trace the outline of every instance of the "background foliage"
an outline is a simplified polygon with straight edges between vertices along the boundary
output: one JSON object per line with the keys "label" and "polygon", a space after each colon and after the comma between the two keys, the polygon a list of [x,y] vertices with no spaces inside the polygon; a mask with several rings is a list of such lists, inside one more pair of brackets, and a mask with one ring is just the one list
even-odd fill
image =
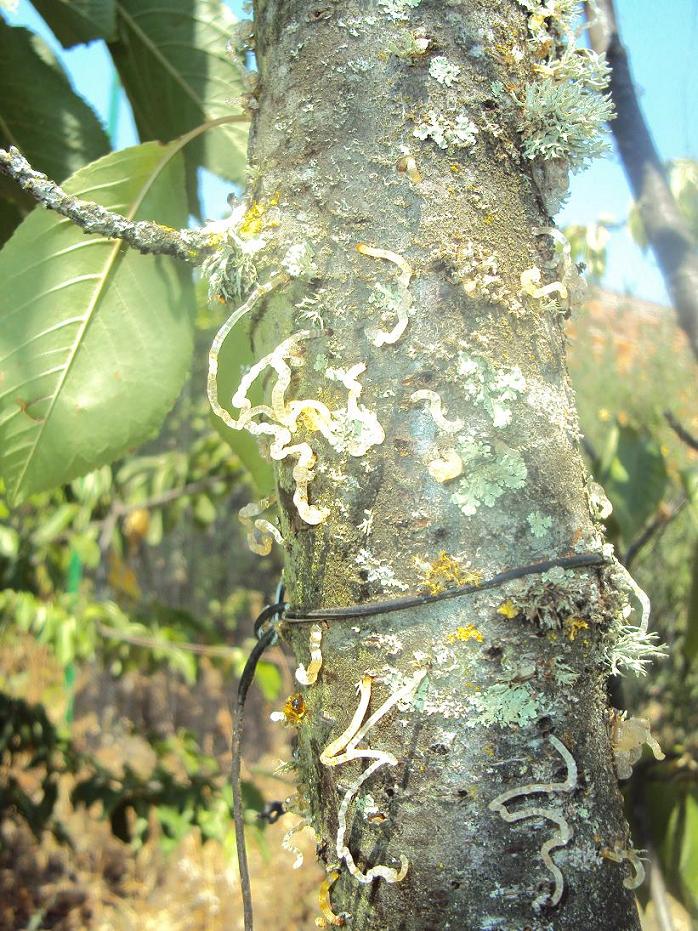
{"label": "background foliage", "polygon": [[[250,621],[276,583],[278,556],[260,561],[247,552],[234,516],[241,505],[270,486],[270,469],[250,444],[214,427],[205,401],[203,367],[208,342],[226,310],[206,303],[200,283],[169,259],[131,255],[121,245],[85,236],[64,221],[30,205],[8,182],[0,181],[0,319],[0,835],[9,859],[0,860],[1,924],[10,927],[85,927],[93,920],[75,883],[31,893],[42,850],[68,864],[81,862],[80,833],[107,824],[120,867],[89,866],[104,884],[95,895],[104,904],[116,889],[122,902],[109,919],[114,927],[132,895],[123,876],[149,875],[151,883],[175,882],[159,858],[201,842],[222,852],[221,876],[233,855],[225,761],[229,723],[226,696],[244,660]],[[642,760],[626,790],[636,846],[658,853],[671,893],[698,917],[698,453],[685,433],[698,436],[696,368],[669,314],[638,301],[607,295],[593,299],[570,326],[571,361],[590,468],[614,504],[608,534],[653,600],[655,623],[672,652],[647,681],[612,682],[614,704],[651,719],[668,759]],[[176,0],[163,12],[153,0],[34,0],[64,47],[94,39],[105,40],[135,116],[141,143],[112,153],[107,133],[38,36],[0,20],[0,145],[17,144],[33,164],[75,192],[125,213],[180,227],[200,215],[196,173],[205,168],[238,185],[244,178],[245,125],[236,123],[205,129],[209,121],[234,112],[247,84],[242,49],[229,10],[215,0]],[[605,266],[606,223],[567,229],[575,256],[598,282]],[[671,165],[672,186],[693,230],[698,232],[698,168],[686,160]],[[220,389],[225,396],[252,355],[244,332],[221,355]],[[249,822],[265,852],[259,812],[274,785],[261,776],[245,782]],[[257,676],[266,701],[277,700],[290,679],[280,655],[261,665]],[[192,898],[172,927],[191,927],[200,906],[205,928],[221,910],[219,886],[208,905]],[[271,747],[259,702],[252,758]],[[626,220],[639,243],[644,240],[635,210]],[[685,428],[683,436],[666,420],[666,410]],[[297,894],[287,914],[301,916]],[[186,146],[179,137],[202,128]]]}

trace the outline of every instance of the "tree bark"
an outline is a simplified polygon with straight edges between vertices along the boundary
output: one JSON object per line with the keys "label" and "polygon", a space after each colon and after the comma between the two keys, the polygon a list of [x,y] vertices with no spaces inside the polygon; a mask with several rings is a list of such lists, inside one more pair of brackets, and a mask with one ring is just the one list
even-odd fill
{"label": "tree bark", "polygon": [[694,354],[698,358],[698,252],[696,244],[671,192],[664,167],[661,162],[642,112],[630,71],[628,55],[620,39],[612,0],[600,0],[599,4],[606,21],[597,21],[589,27],[591,46],[599,53],[605,53],[611,69],[610,91],[616,114],[610,125],[623,166],[638,206],[648,243],[655,254],[681,326],[685,331]]}
{"label": "tree bark", "polygon": [[[278,203],[274,246],[280,259],[293,244],[311,244],[317,273],[311,286],[299,281],[269,297],[254,329],[259,355],[310,324],[304,315],[310,305],[325,326],[303,341],[288,395],[337,405],[346,393],[334,371],[363,363],[361,404],[376,415],[386,437],[360,456],[336,451],[317,432],[307,433],[317,457],[309,498],[330,514],[312,527],[301,518],[294,502],[293,458],[279,463],[278,488],[287,548],[286,599],[301,609],[376,603],[599,545],[599,532],[590,515],[574,403],[566,371],[562,313],[548,302],[521,296],[521,272],[550,263],[550,242],[533,230],[549,225],[528,166],[519,155],[515,115],[501,107],[490,83],[521,81],[532,69],[500,51],[527,43],[525,10],[511,0],[372,2],[368,0],[256,0],[256,41],[259,83],[250,153],[257,204]],[[634,895],[623,886],[628,867],[603,858],[603,849],[630,846],[612,761],[606,713],[604,639],[613,592],[605,570],[585,568],[373,618],[324,624],[319,680],[302,691],[306,709],[297,716],[299,803],[316,830],[319,856],[328,867],[337,864],[338,810],[364,763],[322,764],[320,755],[347,727],[358,705],[357,684],[368,674],[372,687],[369,715],[417,673],[427,672],[411,699],[394,707],[371,728],[360,745],[392,753],[398,764],[379,766],[348,805],[346,843],[361,869],[410,861],[403,881],[359,883],[342,862],[330,892],[333,909],[358,929],[638,929]],[[464,109],[479,129],[474,143],[461,146],[414,137],[431,109],[452,119]],[[376,330],[391,330],[399,301],[410,312],[407,328],[396,342],[376,346]],[[287,626],[284,632],[299,661],[308,666],[309,625]],[[430,65],[436,55],[461,68],[451,86],[433,77]],[[359,244],[403,256],[415,272],[408,284],[395,261],[356,249]],[[549,788],[489,807],[503,792],[538,784]],[[431,401],[411,398],[424,390],[439,392],[446,421],[430,413]],[[402,54],[410,35],[430,39],[426,53]],[[557,883],[545,857],[551,857],[565,883],[559,903],[554,902]],[[571,838],[544,851],[563,819]],[[463,473],[443,482],[456,454]],[[529,809],[519,820],[501,815]]]}

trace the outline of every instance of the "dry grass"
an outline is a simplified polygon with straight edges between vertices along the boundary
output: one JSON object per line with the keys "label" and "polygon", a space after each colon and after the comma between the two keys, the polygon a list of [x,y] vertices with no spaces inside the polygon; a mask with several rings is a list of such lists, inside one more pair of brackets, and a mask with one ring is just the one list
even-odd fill
{"label": "dry grass", "polygon": [[[0,931],[55,929],[62,931],[231,931],[243,928],[241,898],[231,833],[227,848],[213,839],[203,842],[198,828],[191,831],[174,851],[164,852],[156,817],[150,820],[147,842],[138,850],[114,838],[97,805],[91,810],[73,810],[68,800],[74,777],[62,776],[56,813],[73,840],[73,848],[60,844],[48,833],[38,842],[23,822],[7,820],[0,826]],[[217,670],[207,669],[196,689],[181,688],[175,680],[164,683],[162,674],[143,679],[133,676],[108,683],[95,670],[76,704],[79,714],[73,727],[74,739],[115,772],[124,760],[144,775],[155,761],[148,744],[133,732],[134,719],[141,717],[141,706],[148,709],[148,722],[166,734],[183,725],[195,731],[202,746],[219,756],[222,771],[230,765],[226,749],[230,731],[227,693],[231,685]],[[318,889],[324,874],[316,862],[311,832],[302,832],[293,839],[306,860],[300,870],[293,870],[293,856],[281,848],[282,835],[296,822],[291,815],[266,828],[261,846],[252,832],[248,842],[257,928],[279,931],[303,931],[315,928]],[[256,691],[251,703],[247,744],[253,772],[243,766],[243,778],[252,779],[266,799],[286,798],[294,786],[271,775],[281,759],[289,759],[288,732],[268,723],[270,707]],[[0,667],[16,693],[33,701],[53,699],[52,709],[60,719],[65,709],[61,672],[43,648],[30,638],[22,639],[20,655],[10,656],[7,649],[0,649]],[[38,783],[34,772],[13,773],[30,793]],[[171,714],[175,704],[177,719],[165,719],[161,706]],[[267,748],[256,760],[255,748]]]}

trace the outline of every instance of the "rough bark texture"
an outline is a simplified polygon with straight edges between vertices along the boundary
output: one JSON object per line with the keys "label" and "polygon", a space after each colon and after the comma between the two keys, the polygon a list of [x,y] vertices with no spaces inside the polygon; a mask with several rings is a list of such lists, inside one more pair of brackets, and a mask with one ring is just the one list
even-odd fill
{"label": "rough bark texture", "polygon": [[628,56],[618,34],[613,3],[607,0],[599,3],[607,19],[590,28],[591,44],[598,52],[605,52],[611,69],[610,91],[616,114],[610,125],[625,172],[638,205],[647,240],[655,254],[680,323],[687,335],[694,354],[698,357],[698,255],[696,244],[671,192],[666,175],[643,115],[631,75]]}
{"label": "rough bark texture", "polygon": [[[366,0],[256,0],[256,39],[260,81],[251,152],[258,203],[278,201],[278,257],[296,243],[312,244],[318,277],[273,296],[256,321],[256,347],[261,355],[309,323],[302,315],[309,305],[321,313],[325,327],[303,342],[303,364],[295,367],[288,397],[318,399],[336,407],[347,392],[325,372],[365,362],[360,402],[377,415],[386,437],[362,456],[339,454],[317,432],[307,436],[318,456],[309,498],[331,512],[315,527],[302,521],[293,505],[292,459],[281,463],[278,486],[288,548],[287,599],[302,609],[376,602],[446,584],[452,572],[462,580],[598,544],[598,531],[590,517],[573,400],[568,382],[561,314],[538,300],[519,298],[521,272],[551,260],[550,241],[532,230],[549,224],[527,165],[519,157],[513,116],[499,110],[490,82],[518,82],[531,64],[514,62],[500,50],[526,46],[526,14],[513,0],[424,0],[415,8]],[[605,606],[613,597],[603,572],[588,569],[567,573],[546,586],[536,577],[516,586],[373,619],[325,626],[319,682],[303,690],[307,711],[299,723],[297,762],[301,799],[316,830],[322,861],[334,864],[339,805],[364,764],[322,765],[319,753],[346,728],[358,704],[356,685],[367,671],[374,674],[370,714],[418,669],[428,672],[412,703],[394,708],[367,733],[362,745],[394,753],[397,766],[383,765],[361,786],[349,809],[346,843],[362,867],[410,861],[404,881],[359,884],[343,865],[331,893],[333,908],[358,929],[638,929],[633,895],[622,886],[629,867],[603,859],[601,849],[629,846],[609,743],[602,652]],[[553,877],[540,853],[558,826],[540,815],[509,823],[487,807],[502,792],[532,783],[561,784],[569,772],[551,734],[569,750],[580,773],[571,792],[549,791],[509,801],[507,809],[550,809],[568,821],[573,837],[550,853],[565,879],[562,900],[552,906]],[[413,268],[409,325],[397,343],[374,346],[371,332],[393,327],[394,313],[382,319],[378,286],[395,289],[400,269],[390,261],[357,252],[359,242],[401,254]],[[480,128],[473,146],[443,148],[412,133],[430,110],[453,115],[464,109]],[[441,429],[414,391],[438,391],[448,419],[464,421],[458,434]],[[458,451],[465,472],[444,484],[427,469],[450,450]],[[462,69],[451,87],[429,75],[436,54]],[[425,56],[399,57],[408,31],[431,39]],[[307,665],[309,626],[298,626],[287,633],[298,659]],[[496,256],[498,283],[483,295],[489,256]],[[422,178],[403,170],[406,145]],[[517,384],[509,396],[498,387],[510,376]]]}

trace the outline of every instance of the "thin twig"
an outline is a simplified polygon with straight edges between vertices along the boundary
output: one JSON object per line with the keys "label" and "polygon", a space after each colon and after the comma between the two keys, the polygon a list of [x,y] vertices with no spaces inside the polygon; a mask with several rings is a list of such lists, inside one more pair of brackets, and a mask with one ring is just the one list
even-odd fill
{"label": "thin twig", "polygon": [[209,476],[142,501],[127,504],[120,501],[115,501],[103,521],[98,543],[101,552],[104,553],[109,547],[114,529],[118,520],[123,517],[138,510],[149,510],[164,506],[185,496],[196,494],[223,480],[218,476]]}
{"label": "thin twig", "polygon": [[679,438],[683,442],[692,449],[698,451],[698,439],[686,429],[670,411],[665,411],[664,416],[669,425]]}
{"label": "thin twig", "polygon": [[[38,203],[69,219],[86,232],[122,240],[142,253],[169,255],[194,265],[199,265],[218,248],[219,237],[204,229],[175,229],[150,221],[133,221],[94,202],[81,199],[64,191],[59,185],[44,174],[35,170],[18,149],[13,146],[8,150],[0,149],[0,173],[11,178]],[[206,130],[225,123],[248,121],[246,116],[227,116],[206,123],[177,140],[178,149]]]}
{"label": "thin twig", "polygon": [[625,567],[629,568],[631,564],[642,548],[660,531],[665,529],[678,515],[687,503],[687,498],[682,498],[669,514],[659,511],[652,521],[645,528],[637,539],[630,544],[620,560]]}
{"label": "thin twig", "polygon": [[186,484],[140,502],[126,504],[122,502],[116,502],[114,508],[119,518],[140,509],[156,509],[174,501],[184,496],[197,494],[224,480],[219,476],[208,476],[208,477]]}
{"label": "thin twig", "polygon": [[167,641],[130,634],[102,624],[97,624],[96,628],[100,635],[107,638],[154,650],[181,650],[198,655],[215,657],[228,656],[232,659],[238,659],[241,653],[240,649],[223,645],[208,645],[196,643],[178,642]]}

